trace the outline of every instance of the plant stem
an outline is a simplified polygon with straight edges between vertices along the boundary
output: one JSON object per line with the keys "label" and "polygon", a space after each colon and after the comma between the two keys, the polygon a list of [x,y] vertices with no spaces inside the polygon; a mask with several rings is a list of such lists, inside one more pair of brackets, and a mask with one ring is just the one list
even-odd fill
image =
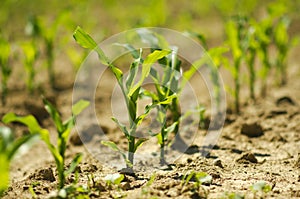
{"label": "plant stem", "polygon": [[5,77],[2,77],[2,81],[1,88],[2,91],[1,100],[3,106],[6,105],[6,97],[8,92],[7,83],[5,80]]}
{"label": "plant stem", "polygon": [[235,90],[234,92],[235,106],[236,113],[239,113],[240,111],[239,100],[240,84],[239,75],[239,71],[240,59],[236,59],[238,60],[235,60],[234,65],[235,69],[234,82]]}
{"label": "plant stem", "polygon": [[249,80],[249,85],[250,95],[251,99],[255,101],[255,95],[254,86],[256,78],[254,66],[255,56],[255,51],[254,49],[250,49],[249,52],[248,65],[250,79]]}
{"label": "plant stem", "polygon": [[263,83],[262,81],[261,96],[264,97],[265,97],[267,93],[267,76],[271,67],[271,65],[269,61],[267,49],[267,46],[263,46],[262,48],[263,52],[263,66],[262,79]]}
{"label": "plant stem", "polygon": [[131,165],[126,164],[127,166],[127,168],[131,168],[131,170],[133,166],[134,154],[135,138],[134,136],[130,136],[130,138],[128,144],[129,151],[128,152],[128,160],[130,161]]}
{"label": "plant stem", "polygon": [[47,59],[47,63],[48,75],[51,87],[54,88],[55,86],[55,74],[53,66],[53,43],[52,39],[46,39],[46,49]]}
{"label": "plant stem", "polygon": [[[62,189],[64,187],[65,181],[64,167],[64,163],[61,163],[63,164],[57,165],[59,180],[59,189]],[[64,162],[64,160],[62,161]]]}
{"label": "plant stem", "polygon": [[164,149],[165,145],[164,140],[163,142],[160,146],[160,165],[162,165],[162,166],[166,164],[165,157],[165,153]]}

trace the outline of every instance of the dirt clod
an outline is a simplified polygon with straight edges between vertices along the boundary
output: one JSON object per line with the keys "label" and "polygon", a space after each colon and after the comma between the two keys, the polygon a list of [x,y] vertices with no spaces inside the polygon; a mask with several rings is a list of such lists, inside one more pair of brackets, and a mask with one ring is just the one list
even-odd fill
{"label": "dirt clod", "polygon": [[261,125],[256,122],[251,122],[253,123],[246,123],[242,124],[241,133],[241,134],[245,135],[249,137],[259,137],[263,135],[263,130],[261,126]]}
{"label": "dirt clod", "polygon": [[75,146],[81,146],[83,144],[81,140],[79,135],[77,134],[79,133],[74,133],[76,134],[71,135],[70,139],[70,143],[74,145]]}
{"label": "dirt clod", "polygon": [[251,153],[250,152],[242,154],[242,156],[236,160],[238,163],[243,163],[243,164],[247,163],[246,164],[250,162],[253,163],[258,163],[258,161],[254,155]]}
{"label": "dirt clod", "polygon": [[294,99],[293,101],[289,96],[284,96],[279,98],[276,100],[276,105],[279,106],[294,105],[295,105]]}
{"label": "dirt clod", "polygon": [[215,159],[217,160],[214,160],[213,164],[216,166],[221,167],[219,168],[224,168],[224,167],[220,159]]}
{"label": "dirt clod", "polygon": [[52,182],[56,181],[55,180],[55,176],[54,178],[53,170],[50,168],[46,168],[48,169],[41,169],[34,173],[30,176],[28,177],[31,179],[40,180],[44,180]]}

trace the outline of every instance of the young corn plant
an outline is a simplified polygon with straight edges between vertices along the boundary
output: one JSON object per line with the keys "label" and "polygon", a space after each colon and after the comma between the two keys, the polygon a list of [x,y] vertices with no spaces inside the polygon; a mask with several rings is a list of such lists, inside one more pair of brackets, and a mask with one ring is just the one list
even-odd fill
{"label": "young corn plant", "polygon": [[5,105],[6,103],[6,99],[8,92],[8,88],[7,83],[11,73],[11,68],[9,65],[9,60],[11,48],[9,42],[5,40],[1,34],[0,35],[0,52],[1,50],[0,57],[0,61],[1,79],[1,99],[2,105]]}
{"label": "young corn plant", "polygon": [[[141,144],[148,139],[136,137],[136,132],[137,128],[142,122],[152,109],[161,104],[168,103],[170,102],[171,98],[168,98],[164,101],[157,102],[147,105],[143,114],[138,115],[137,111],[138,99],[141,94],[142,90],[142,85],[146,77],[150,74],[152,65],[167,55],[170,54],[170,50],[156,50],[151,53],[147,55],[145,59],[142,59],[142,50],[138,51],[134,51],[136,56],[130,67],[129,75],[124,82],[123,72],[108,59],[102,50],[92,38],[92,37],[85,32],[79,27],[77,27],[73,35],[74,38],[78,44],[85,48],[96,51],[99,59],[101,63],[109,67],[109,68],[113,73],[116,79],[124,97],[127,109],[129,121],[129,126],[125,126],[125,125],[119,122],[117,118],[111,118],[119,127],[126,137],[128,141],[128,155],[122,152],[122,151],[114,142],[108,141],[102,141],[102,145],[103,144],[110,147],[114,150],[120,153],[125,160],[126,166],[129,172],[133,172],[134,155],[136,151]],[[141,77],[137,78],[137,74],[141,68]]]}
{"label": "young corn plant", "polygon": [[287,56],[290,49],[298,43],[297,39],[299,38],[290,38],[288,33],[288,29],[291,22],[291,20],[287,17],[289,16],[281,16],[274,29],[273,35],[274,39],[274,43],[277,49],[276,66],[277,72],[280,79],[280,84],[281,86],[286,84],[287,82]]}
{"label": "young corn plant", "polygon": [[245,62],[246,62],[249,73],[249,89],[250,97],[254,102],[255,100],[255,86],[256,78],[255,61],[257,54],[259,44],[258,43],[256,39],[256,31],[255,27],[251,25],[251,22],[248,27],[244,27],[246,28],[246,33],[244,41],[245,47]]}
{"label": "young corn plant", "polygon": [[[179,98],[186,84],[197,71],[198,68],[204,65],[206,61],[211,60],[206,56],[197,61],[186,71],[181,74],[182,69],[180,60],[178,54],[178,48],[175,46],[170,46],[166,40],[160,34],[142,29],[137,31],[137,34],[143,42],[148,43],[151,47],[150,49],[152,52],[157,49],[172,49],[172,53],[164,57],[158,61],[159,65],[156,67],[151,68],[150,75],[154,83],[156,93],[147,91],[143,93],[145,95],[151,98],[153,103],[164,101],[167,99],[172,99],[171,103],[160,104],[157,108],[157,120],[161,127],[160,132],[156,134],[160,148],[160,165],[167,164],[165,158],[165,148],[169,143],[173,145],[171,147],[181,151],[186,149],[182,144],[186,145],[178,133],[181,121],[187,116],[185,115],[181,116],[181,111],[179,105]],[[215,86],[219,88],[218,75],[217,70],[211,70],[211,73]],[[200,41],[206,45],[205,39],[203,35],[188,32],[187,35],[197,36]],[[125,44],[124,47],[131,51],[134,47],[129,44]],[[173,132],[176,136],[174,141],[170,140],[170,135]],[[222,52],[211,52],[215,55]],[[218,90],[216,90],[216,97],[219,93]],[[135,54],[132,50],[132,55],[134,58]],[[165,117],[170,114],[170,117]]]}
{"label": "young corn plant", "polygon": [[75,123],[75,117],[83,111],[89,104],[89,102],[82,100],[78,101],[72,108],[72,115],[70,118],[63,122],[61,116],[57,110],[50,102],[45,99],[43,99],[44,104],[47,111],[50,115],[55,125],[58,137],[56,146],[51,143],[50,138],[50,133],[48,130],[41,127],[34,116],[30,115],[26,116],[18,116],[13,113],[7,113],[2,119],[4,123],[18,122],[23,124],[27,126],[31,134],[36,134],[38,133],[47,146],[52,155],[55,160],[56,166],[58,173],[59,181],[58,188],[60,189],[64,188],[66,177],[74,171],[76,167],[80,162],[82,158],[82,154],[77,154],[73,159],[71,163],[69,168],[65,171],[65,154],[68,142],[68,138]]}
{"label": "young corn plant", "polygon": [[240,68],[243,54],[242,49],[240,42],[241,36],[240,38],[241,31],[240,27],[238,25],[234,20],[230,20],[226,25],[227,44],[230,47],[233,60],[233,65],[229,65],[228,68],[232,75],[234,80],[234,87],[233,92],[235,109],[238,114],[240,111],[240,96],[239,98],[240,90]]}
{"label": "young corn plant", "polygon": [[55,88],[55,74],[54,63],[55,41],[56,37],[58,34],[59,25],[63,23],[68,19],[68,14],[69,14],[68,10],[60,13],[55,19],[52,23],[51,25],[47,25],[45,20],[44,19],[33,16],[29,18],[27,26],[25,30],[27,33],[35,39],[40,38],[44,41],[46,57],[46,65],[48,73],[48,77],[52,88]]}
{"label": "young corn plant", "polygon": [[267,87],[267,78],[272,66],[269,53],[269,49],[272,42],[271,36],[272,32],[272,18],[268,17],[259,22],[254,23],[254,27],[256,31],[256,39],[258,43],[258,50],[257,52],[262,64],[261,75],[262,84],[260,93],[262,97],[266,97]]}
{"label": "young corn plant", "polygon": [[11,129],[7,127],[1,126],[0,129],[0,182],[0,198],[7,189],[9,185],[9,175],[10,163],[13,158],[20,152],[25,150],[29,148],[34,140],[38,137],[38,134],[31,134],[21,137],[17,139],[15,138]]}
{"label": "young corn plant", "polygon": [[24,61],[25,69],[27,73],[27,80],[26,82],[27,88],[31,94],[34,90],[35,89],[34,80],[36,72],[35,71],[34,65],[37,59],[38,55],[38,50],[34,42],[29,42],[25,43],[22,43],[21,47],[22,47],[25,56]]}
{"label": "young corn plant", "polygon": [[[217,109],[220,110],[221,96],[221,89],[220,82],[218,74],[220,68],[223,66],[227,67],[229,64],[228,58],[223,55],[229,51],[229,49],[228,48],[224,46],[220,46],[211,48],[208,47],[205,36],[201,34],[194,32],[187,32],[186,35],[188,36],[197,38],[197,39],[207,52],[204,55],[196,64],[196,66],[201,67],[207,64],[210,68],[210,77],[213,83],[213,96],[217,104]],[[185,75],[186,77],[190,77],[193,73],[195,68],[191,68],[192,73],[191,73],[187,71]],[[200,118],[200,122],[202,122],[201,116]]]}
{"label": "young corn plant", "polygon": [[250,190],[252,191],[253,195],[253,197],[254,199],[259,198],[265,198],[267,193],[271,191],[272,189],[272,187],[264,181],[260,181],[258,182],[257,182],[250,186]]}
{"label": "young corn plant", "polygon": [[209,193],[202,185],[202,184],[206,184],[207,185],[212,184],[212,176],[208,174],[205,172],[199,172],[191,171],[190,173],[185,175],[182,177],[182,181],[181,183],[182,189],[186,186],[191,182],[194,182],[194,188],[192,191],[199,194],[200,190],[202,189],[204,197],[205,198],[207,198]]}

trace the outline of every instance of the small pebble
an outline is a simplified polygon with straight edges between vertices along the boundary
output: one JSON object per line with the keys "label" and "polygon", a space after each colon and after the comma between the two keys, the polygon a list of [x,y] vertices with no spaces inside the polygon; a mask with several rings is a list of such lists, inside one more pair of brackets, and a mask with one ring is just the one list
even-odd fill
{"label": "small pebble", "polygon": [[215,161],[214,159],[213,165],[217,166],[221,168],[224,168],[220,159],[216,159]]}
{"label": "small pebble", "polygon": [[242,154],[242,156],[238,159],[237,160],[238,163],[250,163],[248,162],[254,163],[258,163],[258,161],[254,155],[253,154],[249,152],[250,153],[246,153]]}

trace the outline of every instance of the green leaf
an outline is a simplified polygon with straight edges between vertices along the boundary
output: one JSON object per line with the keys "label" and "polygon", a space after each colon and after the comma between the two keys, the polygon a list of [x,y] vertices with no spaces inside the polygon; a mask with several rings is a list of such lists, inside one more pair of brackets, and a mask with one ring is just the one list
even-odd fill
{"label": "green leaf", "polygon": [[144,142],[148,140],[149,139],[143,138],[142,138],[138,139],[139,140],[135,143],[134,148],[134,152],[133,150],[134,154],[140,145],[141,146]]}
{"label": "green leaf", "polygon": [[13,133],[11,129],[7,127],[3,126],[3,128],[1,125],[0,130],[0,154],[1,152],[5,153],[7,149],[11,144],[12,143],[14,138],[13,137]]}
{"label": "green leaf", "polygon": [[195,32],[191,31],[187,31],[183,33],[185,34],[185,35],[189,37],[193,37],[197,38],[202,45],[203,45],[204,49],[208,49],[208,48],[205,36],[202,34]]}
{"label": "green leaf", "polygon": [[205,56],[201,58],[193,63],[188,70],[183,73],[183,77],[182,79],[181,86],[179,87],[184,88],[186,84],[193,76],[198,70],[201,67],[206,63],[207,63],[207,57],[208,59],[207,55],[203,55]]}
{"label": "green leaf", "polygon": [[174,123],[166,128],[164,132],[165,132],[166,135],[174,131],[178,124],[178,122],[174,122]]}
{"label": "green leaf", "polygon": [[82,100],[78,101],[74,106],[73,104],[72,111],[73,115],[75,116],[79,115],[82,111],[90,105],[90,102],[85,100]]}
{"label": "green leaf", "polygon": [[133,91],[132,95],[129,96],[131,100],[132,100],[135,104],[139,96],[140,90],[141,87],[138,87],[138,89],[137,87],[135,91]]}
{"label": "green leaf", "polygon": [[158,133],[157,135],[156,133],[156,137],[158,141],[158,144],[162,145],[164,142],[162,135],[162,133]]}
{"label": "green leaf", "polygon": [[104,53],[101,48],[99,48],[97,44],[89,34],[85,32],[82,28],[78,26],[74,32],[73,35],[74,38],[77,43],[84,48],[91,49],[89,50],[94,50],[97,52],[99,59],[100,60],[102,64],[112,67],[110,64],[109,60]]}
{"label": "green leaf", "polygon": [[24,117],[18,116],[13,113],[8,113],[3,117],[2,121],[6,124],[12,122],[19,122],[27,126],[28,127],[30,132],[33,133],[40,133],[42,129],[35,118],[31,115],[25,116]]}
{"label": "green leaf", "polygon": [[142,59],[142,49],[140,49],[140,53],[138,58],[134,60],[131,64],[129,74],[126,80],[126,88],[129,89],[132,87],[133,87],[134,81],[136,77],[138,70],[138,68],[140,64],[143,60]]}
{"label": "green leaf", "polygon": [[140,54],[137,49],[130,44],[127,43],[123,44],[119,43],[115,43],[115,45],[124,47],[126,49],[129,51],[134,59],[138,59],[140,55]]}
{"label": "green leaf", "polygon": [[109,184],[112,184],[110,183],[117,185],[118,185],[123,181],[124,177],[124,175],[122,174],[116,173],[114,174],[109,174],[105,176],[104,180]]}
{"label": "green leaf", "polygon": [[195,176],[198,181],[202,184],[204,183],[205,184],[211,184],[212,182],[212,176],[208,174],[205,172],[197,172]]}
{"label": "green leaf", "polygon": [[1,51],[0,56],[0,64],[5,64],[7,62],[10,55],[11,49],[9,42],[5,40],[5,39],[1,37],[1,34],[0,36],[0,47]]}
{"label": "green leaf", "polygon": [[61,119],[61,117],[58,111],[57,110],[47,99],[43,98],[43,101],[45,108],[50,115],[52,119],[53,120],[59,134],[61,134],[64,130],[65,128]]}
{"label": "green leaf", "polygon": [[237,193],[230,193],[225,195],[230,199],[243,199],[246,197],[243,195],[241,195]]}
{"label": "green leaf", "polygon": [[112,119],[118,126],[123,133],[124,133],[126,137],[129,137],[130,136],[128,131],[125,125],[121,124],[118,120],[117,118],[113,117],[112,118]]}
{"label": "green leaf", "polygon": [[171,95],[166,97],[164,100],[157,103],[159,105],[167,105],[172,103],[173,99],[177,98],[177,94],[175,93]]}
{"label": "green leaf", "polygon": [[93,40],[91,36],[85,32],[82,28],[78,26],[75,30],[73,34],[74,39],[76,40],[78,44],[82,46],[83,48],[87,48],[92,50],[97,47],[97,43]]}
{"label": "green leaf", "polygon": [[107,146],[109,147],[113,150],[120,153],[123,158],[125,161],[127,165],[131,166],[131,164],[129,160],[127,158],[125,154],[126,153],[123,153],[115,143],[110,141],[101,141],[101,144],[105,145],[103,146]]}
{"label": "green leaf", "polygon": [[67,168],[69,169],[65,171],[65,176],[67,176],[73,172],[82,160],[82,154],[80,153],[76,155],[72,161],[69,168]]}
{"label": "green leaf", "polygon": [[238,59],[242,56],[242,52],[240,48],[239,34],[238,31],[236,23],[233,21],[229,21],[226,25],[226,32],[228,39],[228,43],[232,51],[232,56],[233,54],[234,59]]}
{"label": "green leaf", "polygon": [[30,134],[22,137],[14,141],[14,142],[7,152],[8,152],[7,155],[8,160],[11,160],[17,153],[22,152],[20,153],[27,151],[37,139],[39,135],[38,133],[33,133],[35,134]]}
{"label": "green leaf", "polygon": [[108,141],[101,141],[101,145],[102,144],[109,147],[115,151],[123,153],[114,142]]}
{"label": "green leaf", "polygon": [[136,31],[139,36],[144,43],[150,44],[152,50],[159,49],[167,49],[169,46],[168,42],[166,40],[163,36],[149,30],[145,28],[139,28],[141,29],[137,29],[137,31]]}
{"label": "green leaf", "polygon": [[112,64],[110,64],[108,65],[114,74],[120,84],[122,84],[122,82],[123,72],[117,67]]}
{"label": "green leaf", "polygon": [[1,153],[0,154],[0,172],[1,170],[0,175],[0,198],[3,193],[8,187],[9,183],[9,160],[8,160],[6,155]]}
{"label": "green leaf", "polygon": [[142,65],[142,73],[139,82],[131,89],[130,90],[128,95],[131,96],[136,89],[142,85],[145,79],[149,75],[152,65],[160,59],[171,53],[171,51],[169,50],[155,50],[155,51],[147,56],[144,61]]}
{"label": "green leaf", "polygon": [[267,192],[271,191],[271,186],[269,185],[264,181],[260,181],[258,182],[257,182],[251,186],[250,185],[250,189],[254,192],[262,192],[269,193]]}
{"label": "green leaf", "polygon": [[36,59],[37,55],[38,52],[36,47],[33,42],[28,42],[26,43],[22,43],[21,46],[25,55],[27,62],[29,62],[29,63],[34,61]]}

